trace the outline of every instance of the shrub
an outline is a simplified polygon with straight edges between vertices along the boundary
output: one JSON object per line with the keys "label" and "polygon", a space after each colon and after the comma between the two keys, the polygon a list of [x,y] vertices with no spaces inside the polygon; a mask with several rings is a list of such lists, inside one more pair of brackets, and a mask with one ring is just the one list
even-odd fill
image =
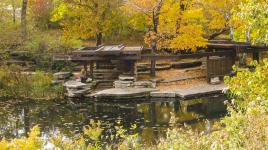
{"label": "shrub", "polygon": [[17,66],[3,66],[1,67],[0,68],[0,85],[1,89],[0,90],[1,94],[0,96],[5,97],[23,98],[38,99],[52,99],[57,98],[62,96],[63,89],[61,85],[52,86],[52,81],[53,77],[51,74],[38,71],[33,74],[29,74],[22,72],[21,68]]}

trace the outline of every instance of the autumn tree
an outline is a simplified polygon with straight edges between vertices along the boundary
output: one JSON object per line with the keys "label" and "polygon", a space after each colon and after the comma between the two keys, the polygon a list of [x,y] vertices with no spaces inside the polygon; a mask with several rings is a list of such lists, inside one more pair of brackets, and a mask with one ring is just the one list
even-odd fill
{"label": "autumn tree", "polygon": [[[128,14],[136,16],[144,15],[143,16],[147,22],[145,24],[149,30],[149,31],[145,38],[145,42],[151,46],[152,40],[157,39],[157,44],[158,48],[163,48],[163,47],[175,49],[186,50],[190,49],[195,50],[199,47],[206,47],[206,42],[203,24],[205,21],[203,13],[203,9],[199,5],[199,1],[195,0],[130,0],[125,4],[132,10],[127,10]],[[136,18],[131,19],[135,20]]]}
{"label": "autumn tree", "polygon": [[257,44],[264,43],[268,44],[268,17],[267,19],[268,14],[267,9],[268,11],[268,1],[266,0],[245,0],[245,2],[244,3],[240,3],[238,7],[233,11],[232,20],[235,30],[235,40],[240,41],[245,41],[250,42],[253,44]]}
{"label": "autumn tree", "polygon": [[29,8],[30,16],[34,23],[34,25],[38,28],[43,29],[47,28],[50,20],[51,15],[53,8],[53,0],[29,0]]}
{"label": "autumn tree", "polygon": [[24,40],[27,35],[27,28],[26,23],[27,25],[26,18],[27,12],[28,0],[22,0],[21,16],[21,26],[22,38],[23,36]]}
{"label": "autumn tree", "polygon": [[0,5],[0,36],[0,51],[5,51],[13,47],[19,43],[20,41],[21,30],[20,29],[20,20],[19,22],[20,17],[20,13],[21,3],[22,5],[21,0],[1,0]]}
{"label": "autumn tree", "polygon": [[234,15],[234,10],[238,10],[237,9],[241,3],[244,3],[244,0],[225,0],[221,1],[215,0],[203,0],[202,2],[202,6],[204,10],[205,17],[207,21],[206,28],[207,38],[210,39],[214,39],[219,36],[224,34],[228,35],[229,34],[230,39],[234,39],[234,25],[232,19],[233,13]]}
{"label": "autumn tree", "polygon": [[60,21],[64,29],[64,35],[66,38],[70,38],[74,37],[82,39],[88,39],[94,37],[96,38],[96,45],[101,45],[103,37],[107,32],[112,25],[113,25],[114,13],[117,13],[119,7],[120,7],[122,0],[70,0],[66,1],[60,0],[58,2],[57,8],[54,12],[54,17],[51,19],[54,21]]}

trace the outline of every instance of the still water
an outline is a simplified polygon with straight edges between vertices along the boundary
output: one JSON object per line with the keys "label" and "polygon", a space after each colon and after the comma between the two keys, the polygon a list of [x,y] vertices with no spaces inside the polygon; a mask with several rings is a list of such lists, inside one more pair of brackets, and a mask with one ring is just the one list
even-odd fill
{"label": "still water", "polygon": [[[213,121],[224,115],[225,107],[223,103],[226,99],[225,96],[211,96],[203,98],[190,100],[182,100],[166,99],[142,101],[133,103],[99,102],[94,102],[91,100],[68,100],[56,102],[29,102],[25,103],[12,100],[4,101],[0,102],[0,137],[12,138],[25,136],[29,129],[35,125],[39,125],[42,133],[41,136],[45,139],[52,135],[56,135],[60,134],[66,137],[73,137],[83,131],[83,127],[89,124],[91,120],[102,122],[103,134],[104,139],[115,132],[114,127],[120,125],[128,131],[132,133],[135,132],[139,133],[141,141],[145,143],[154,143],[159,138],[164,136],[169,126],[169,122],[173,113],[178,120],[177,124],[187,124],[198,130],[206,130],[205,118]],[[132,124],[137,124],[137,128],[134,132],[129,130]]]}

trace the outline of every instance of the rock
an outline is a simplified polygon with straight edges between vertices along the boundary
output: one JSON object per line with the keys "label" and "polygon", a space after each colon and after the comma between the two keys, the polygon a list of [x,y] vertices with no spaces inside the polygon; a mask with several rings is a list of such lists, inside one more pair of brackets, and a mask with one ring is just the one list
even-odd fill
{"label": "rock", "polygon": [[94,80],[92,78],[88,78],[86,81],[86,83],[90,83]]}
{"label": "rock", "polygon": [[130,76],[120,75],[119,78],[120,81],[135,81],[136,80],[134,76]]}
{"label": "rock", "polygon": [[114,82],[114,87],[117,88],[126,88],[133,87],[133,83],[135,82],[131,81],[121,81],[119,80]]}
{"label": "rock", "polygon": [[54,78],[60,80],[64,80],[70,78],[72,74],[70,73],[72,72],[59,72],[54,74]]}
{"label": "rock", "polygon": [[65,86],[67,91],[66,95],[69,97],[71,97],[71,98],[84,96],[90,94],[93,84],[94,83],[86,84],[80,82],[74,81],[69,81],[65,83],[64,86]]}
{"label": "rock", "polygon": [[90,88],[86,88],[84,89],[77,90],[71,89],[67,89],[67,91],[77,95],[82,94],[86,94],[90,91],[92,90]]}
{"label": "rock", "polygon": [[222,83],[221,82],[219,77],[214,77],[210,79],[210,83],[214,85],[218,84]]}
{"label": "rock", "polygon": [[52,83],[53,85],[57,85],[63,82],[58,80],[53,80]]}
{"label": "rock", "polygon": [[134,83],[134,87],[137,88],[155,88],[156,87],[156,83],[154,83],[150,81],[138,81]]}
{"label": "rock", "polygon": [[67,83],[66,81],[64,85],[66,88],[75,89],[81,89],[86,87],[88,85],[77,81],[67,81]]}

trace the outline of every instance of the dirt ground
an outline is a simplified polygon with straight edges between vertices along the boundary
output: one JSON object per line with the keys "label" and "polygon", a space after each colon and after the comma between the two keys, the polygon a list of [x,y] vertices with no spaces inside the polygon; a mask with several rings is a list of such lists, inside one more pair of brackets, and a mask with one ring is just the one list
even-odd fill
{"label": "dirt ground", "polygon": [[[188,67],[188,69],[174,69],[159,71],[156,72],[156,76],[155,79],[161,80],[165,79],[164,80],[174,79],[175,78],[182,77],[205,76],[206,74],[207,73],[202,70],[202,67],[197,67],[193,68],[190,68],[190,72]],[[157,84],[157,88],[160,90],[169,90],[181,88],[186,88],[201,85],[199,84],[203,84],[207,82],[206,78],[202,78],[198,79],[191,79],[182,81],[167,83],[161,83]],[[151,79],[150,75],[139,75],[139,80],[147,80]]]}
{"label": "dirt ground", "polygon": [[196,79],[181,81],[169,83],[161,83],[157,85],[157,89],[161,90],[159,91],[168,90],[181,89],[185,89],[190,87],[197,86],[202,84],[207,83],[207,80],[204,78],[200,79]]}

